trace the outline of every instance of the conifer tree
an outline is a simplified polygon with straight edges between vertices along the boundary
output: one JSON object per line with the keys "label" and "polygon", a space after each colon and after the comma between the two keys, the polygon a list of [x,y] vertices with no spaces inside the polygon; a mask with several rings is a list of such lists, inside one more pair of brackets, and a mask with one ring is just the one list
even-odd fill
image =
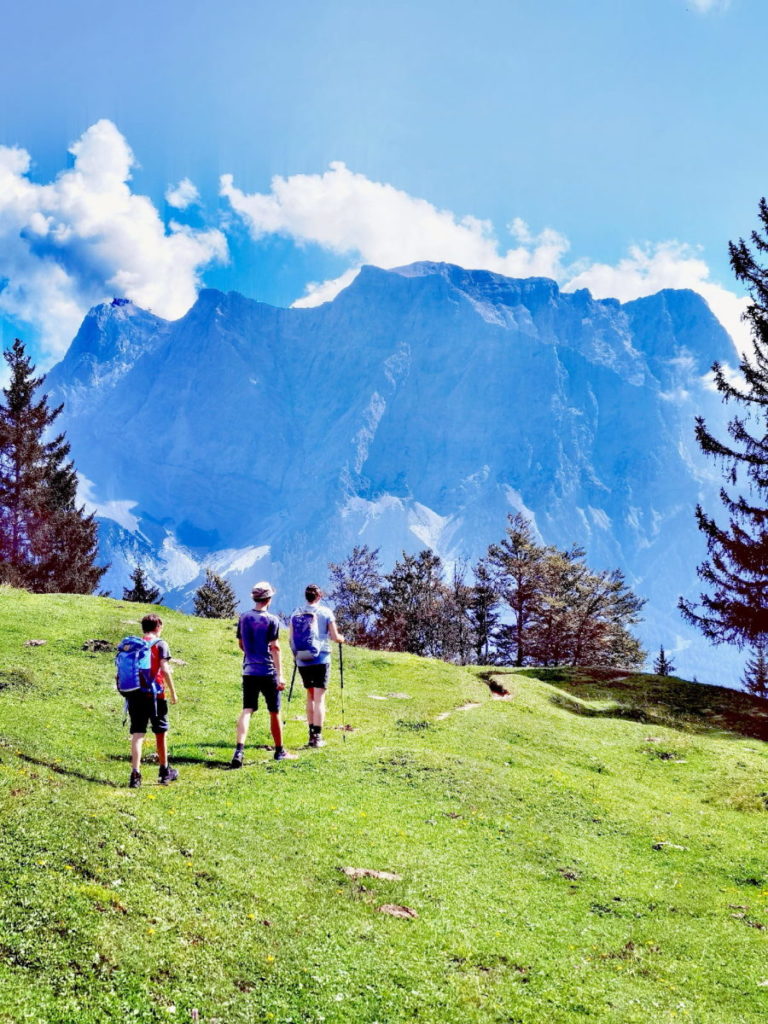
{"label": "conifer tree", "polygon": [[402,559],[396,562],[391,572],[384,577],[384,583],[380,595],[381,609],[376,625],[376,643],[383,647],[431,657],[443,657],[445,653],[444,635],[446,594],[447,590],[443,582],[443,571],[441,559],[429,549],[423,549],[417,556],[403,552]]}
{"label": "conifer tree", "polygon": [[768,268],[758,262],[759,255],[768,252],[768,205],[763,198],[759,205],[760,229],[751,233],[751,247],[743,239],[729,245],[731,267],[737,279],[745,285],[751,298],[744,316],[751,329],[753,351],[740,360],[741,381],[733,381],[720,363],[713,364],[714,381],[725,402],[734,401],[741,411],[728,422],[729,440],[720,440],[711,433],[702,417],[696,419],[696,437],[703,452],[715,458],[723,467],[726,486],[719,493],[726,516],[719,522],[699,505],[696,509],[696,521],[706,540],[708,557],[697,569],[706,588],[697,603],[681,598],[679,604],[682,615],[714,643],[759,644],[768,638]]}
{"label": "conifer tree", "polygon": [[76,504],[77,477],[73,462],[69,459],[70,447],[63,432],[46,441],[49,429],[61,413],[63,406],[50,409],[46,395],[36,394],[46,378],[38,377],[21,341],[16,339],[12,348],[3,354],[11,373],[10,383],[3,391],[4,400],[0,405],[0,581],[39,592],[93,593],[107,568],[97,566],[98,531],[95,519]]}
{"label": "conifer tree", "polygon": [[660,645],[658,656],[654,659],[653,669],[655,674],[661,676],[671,676],[676,669],[676,667],[672,661],[667,655],[663,646],[664,645]]}
{"label": "conifer tree", "polygon": [[746,691],[760,697],[768,698],[768,657],[766,653],[767,643],[759,643],[755,648],[752,657],[748,659],[742,679],[742,685]]}
{"label": "conifer tree", "polygon": [[545,548],[536,543],[531,525],[521,513],[509,515],[505,538],[497,544],[493,544],[488,548],[487,562],[498,590],[512,613],[513,621],[501,630],[502,648],[507,660],[518,666],[524,665],[529,660],[533,628],[540,611],[546,559],[554,550]]}
{"label": "conifer tree", "polygon": [[498,609],[499,603],[499,595],[487,562],[482,558],[474,567],[474,584],[471,590],[468,612],[473,644],[475,663],[480,664],[490,664],[500,618]]}
{"label": "conifer tree", "polygon": [[238,601],[234,590],[229,582],[211,570],[206,568],[206,580],[197,590],[194,597],[195,614],[200,617],[220,619],[228,619],[235,618],[237,614]]}
{"label": "conifer tree", "polygon": [[138,564],[130,575],[131,582],[133,583],[133,588],[124,588],[123,593],[123,601],[146,604],[151,604],[160,603],[160,591],[150,585],[144,569]]}
{"label": "conifer tree", "polygon": [[355,547],[350,555],[340,563],[329,563],[329,569],[332,588],[328,598],[334,606],[335,614],[340,631],[353,643],[365,643],[369,636],[378,607],[383,580],[378,549],[371,550],[367,545]]}

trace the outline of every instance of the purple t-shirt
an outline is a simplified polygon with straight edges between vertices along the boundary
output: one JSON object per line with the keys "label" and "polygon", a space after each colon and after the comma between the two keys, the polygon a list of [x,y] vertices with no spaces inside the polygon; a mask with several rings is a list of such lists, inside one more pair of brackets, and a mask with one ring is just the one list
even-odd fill
{"label": "purple t-shirt", "polygon": [[244,651],[243,662],[243,675],[273,675],[276,670],[269,644],[279,638],[279,621],[277,617],[265,611],[253,609],[240,616],[237,628],[237,638],[242,641]]}

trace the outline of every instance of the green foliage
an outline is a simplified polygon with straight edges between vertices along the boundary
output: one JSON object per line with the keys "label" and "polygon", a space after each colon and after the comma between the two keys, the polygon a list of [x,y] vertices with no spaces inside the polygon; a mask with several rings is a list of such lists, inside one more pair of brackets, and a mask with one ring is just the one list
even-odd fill
{"label": "green foliage", "polygon": [[[741,411],[728,422],[729,441],[723,441],[713,436],[702,417],[696,419],[696,436],[703,453],[713,457],[723,468],[726,485],[719,492],[726,522],[720,523],[700,505],[696,508],[697,525],[706,538],[708,557],[698,568],[698,574],[707,589],[699,595],[699,604],[681,597],[678,605],[684,617],[714,643],[732,643],[739,647],[768,641],[768,269],[757,261],[768,249],[768,204],[762,198],[759,205],[760,230],[751,234],[752,249],[743,239],[729,245],[732,271],[749,293],[750,301],[744,316],[751,328],[753,351],[739,362],[741,381],[735,384],[728,369],[715,362],[712,368],[716,386],[725,401],[734,401]],[[728,488],[738,488],[738,494]]]}
{"label": "green foliage", "polygon": [[586,565],[583,549],[576,547],[563,551],[536,543],[529,521],[519,513],[510,515],[505,539],[489,548],[488,563],[498,591],[507,607],[512,621],[499,629],[497,645],[501,660],[516,665],[582,664],[632,667],[641,664],[645,655],[629,627],[638,623],[644,602],[631,591],[619,570],[595,572]]}
{"label": "green foliage", "polygon": [[[342,742],[337,672],[328,693],[327,748],[278,765],[258,745],[268,739],[266,714],[257,713],[243,771],[227,771],[239,701],[240,657],[230,624],[164,611],[165,636],[182,664],[175,674],[181,701],[171,709],[170,751],[182,778],[168,789],[153,784],[156,769],[146,763],[144,788],[128,791],[128,743],[110,655],[80,649],[90,636],[118,641],[141,608],[102,598],[34,595],[0,588],[0,661],[8,672],[25,672],[28,686],[0,690],[0,1022],[58,1024],[157,1024],[171,1020],[211,1023],[396,1024],[540,1024],[543,1014],[555,1024],[674,1024],[758,1024],[764,1017],[766,895],[764,747],[748,730],[765,727],[762,702],[743,693],[606,669],[494,670],[514,698],[493,701],[478,672],[398,653],[345,652],[345,716],[354,729]],[[346,878],[344,865],[394,872],[400,880]],[[287,710],[288,747],[305,740],[295,704]],[[400,921],[380,911],[387,904],[411,907],[419,917]],[[649,715],[646,722],[614,714],[617,709]]]}
{"label": "green foliage", "polygon": [[159,589],[150,585],[145,570],[138,564],[131,573],[130,577],[133,587],[123,589],[123,600],[128,602],[146,604],[156,604],[161,602],[160,593]]}
{"label": "green foliage", "polygon": [[768,658],[766,654],[767,643],[759,643],[755,648],[751,656],[747,661],[742,681],[742,685],[747,692],[763,698],[768,698]]}
{"label": "green foliage", "polygon": [[671,676],[675,671],[675,666],[671,659],[666,654],[663,645],[660,645],[659,653],[654,661],[653,668],[655,674],[663,676]]}
{"label": "green foliage", "polygon": [[355,547],[350,555],[342,562],[328,564],[332,588],[328,598],[333,604],[339,629],[350,643],[365,643],[370,637],[374,620],[378,609],[382,578],[378,549],[372,550],[366,545]]}
{"label": "green foliage", "polygon": [[45,377],[35,377],[35,367],[26,355],[23,343],[17,339],[10,351],[3,353],[11,374],[10,384],[3,390],[4,402],[0,403],[0,581],[37,592],[93,593],[107,568],[95,566],[98,545],[97,526],[94,518],[76,505],[77,477],[73,462],[67,458],[71,448],[61,433],[46,442],[46,434],[62,411],[62,406],[50,409],[46,395],[36,397]]}
{"label": "green foliage", "polygon": [[238,601],[231,584],[222,577],[207,568],[205,582],[196,592],[194,598],[195,615],[205,618],[230,619],[237,616]]}

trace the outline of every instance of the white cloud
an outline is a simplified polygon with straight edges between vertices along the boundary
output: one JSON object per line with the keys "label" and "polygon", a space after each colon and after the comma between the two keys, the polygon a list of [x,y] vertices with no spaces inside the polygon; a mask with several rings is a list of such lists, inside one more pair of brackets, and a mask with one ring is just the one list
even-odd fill
{"label": "white cloud", "polygon": [[172,223],[167,231],[151,199],[132,192],[129,183],[135,161],[127,142],[112,122],[102,120],[91,126],[71,148],[75,164],[48,184],[36,184],[29,179],[30,155],[22,149],[0,146],[0,312],[30,324],[41,332],[45,361],[63,354],[90,306],[116,295],[128,297],[164,317],[175,318],[183,315],[196,298],[200,271],[210,262],[227,258],[227,242],[220,230],[195,230]]}
{"label": "white cloud", "polygon": [[[349,170],[343,163],[334,162],[324,174],[272,178],[270,193],[246,194],[234,186],[232,175],[221,176],[221,192],[248,226],[255,240],[269,234],[283,234],[301,244],[315,243],[336,254],[353,257],[355,263],[370,263],[387,268],[422,260],[441,260],[472,268],[482,268],[513,276],[562,276],[561,260],[569,245],[563,236],[549,229],[534,237],[520,219],[509,226],[518,246],[503,251],[490,222],[470,216],[458,217],[450,211],[440,210],[427,201]],[[352,279],[350,270],[334,281],[312,284],[298,305],[310,305],[329,300]]]}
{"label": "white cloud", "polygon": [[725,11],[731,6],[731,0],[686,0],[696,11],[705,14],[714,11]]}
{"label": "white cloud", "polygon": [[185,177],[174,187],[170,187],[166,190],[165,197],[167,203],[174,208],[181,210],[185,210],[191,205],[198,203],[200,199],[199,191],[190,179]]}
{"label": "white cloud", "polygon": [[587,286],[596,298],[613,297],[625,302],[668,288],[690,288],[701,294],[742,351],[749,343],[749,333],[740,318],[747,301],[710,279],[710,270],[695,249],[674,241],[630,248],[629,254],[614,266],[584,261],[569,266],[563,261],[570,244],[562,234],[548,227],[537,235],[518,217],[507,228],[516,244],[505,251],[490,223],[470,216],[460,217],[387,184],[373,181],[336,161],[325,174],[274,177],[268,193],[246,194],[235,186],[231,174],[221,177],[221,192],[257,239],[269,234],[282,234],[301,244],[314,243],[334,253],[350,257],[354,265],[334,280],[311,283],[295,306],[313,306],[330,300],[354,279],[362,262],[390,268],[421,260],[449,261],[468,268],[489,270],[515,277],[544,276],[554,278],[568,291]]}

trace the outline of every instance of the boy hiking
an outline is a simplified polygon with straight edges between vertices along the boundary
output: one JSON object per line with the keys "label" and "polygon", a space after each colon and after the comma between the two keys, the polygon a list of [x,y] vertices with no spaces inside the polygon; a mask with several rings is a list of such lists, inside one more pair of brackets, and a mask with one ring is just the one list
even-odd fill
{"label": "boy hiking", "polygon": [[295,611],[291,618],[290,631],[290,644],[307,696],[307,718],[309,729],[309,746],[314,748],[326,745],[322,735],[325,713],[325,698],[330,675],[331,653],[331,642],[344,643],[344,637],[338,632],[333,611],[320,603],[323,593],[317,585],[311,584],[305,588],[305,606]]}
{"label": "boy hiking", "polygon": [[270,715],[270,728],[275,747],[274,760],[295,759],[296,755],[288,754],[283,745],[282,724],[280,718],[281,693],[285,686],[282,670],[278,618],[267,611],[275,591],[267,581],[261,581],[252,588],[253,609],[240,616],[237,628],[237,636],[243,655],[243,709],[238,719],[236,730],[236,746],[231,763],[232,768],[241,768],[243,764],[244,748],[252,715],[258,706],[259,695],[263,695]]}
{"label": "boy hiking", "polygon": [[[178,779],[178,771],[169,766],[166,735],[169,729],[167,692],[172,704],[176,704],[178,700],[171,673],[170,662],[171,654],[167,642],[161,638],[164,623],[158,614],[145,615],[141,622],[143,633],[143,649],[148,667],[138,667],[136,682],[138,687],[124,693],[130,721],[131,745],[131,770],[129,788],[138,788],[142,783],[141,768],[142,750],[148,724],[155,736],[159,768],[159,782],[166,785]],[[125,683],[121,679],[120,659],[126,644],[136,638],[126,638],[119,647],[117,683],[119,691]]]}

